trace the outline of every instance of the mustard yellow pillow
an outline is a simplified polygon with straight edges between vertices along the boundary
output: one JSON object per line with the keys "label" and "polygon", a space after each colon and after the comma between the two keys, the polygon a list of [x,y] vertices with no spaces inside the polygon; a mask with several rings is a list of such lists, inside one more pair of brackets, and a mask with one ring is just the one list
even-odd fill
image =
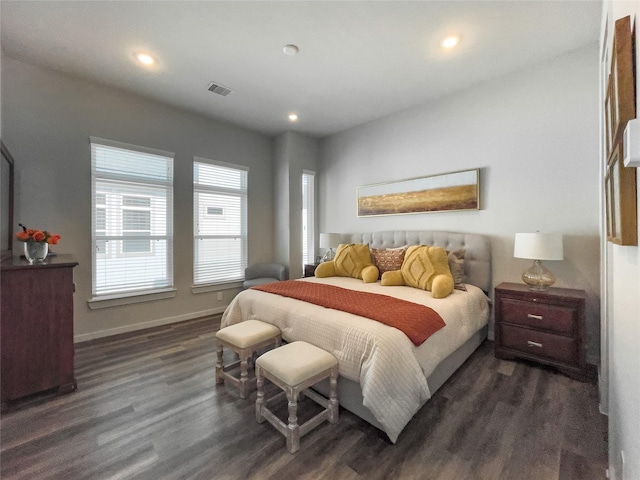
{"label": "mustard yellow pillow", "polygon": [[[415,245],[408,248],[405,254],[401,269],[402,275],[406,284],[424,290],[430,290],[435,298],[443,298],[450,294],[453,290],[453,277],[449,268],[449,260],[447,257],[447,252],[442,247],[430,247],[423,245]],[[445,279],[439,279],[436,282],[437,290],[433,290],[434,282],[442,274],[450,280],[448,283]],[[451,289],[447,286],[451,282]]]}
{"label": "mustard yellow pillow", "polygon": [[396,271],[390,271],[383,273],[381,280],[381,286],[407,285],[432,292],[433,298],[444,298],[453,292],[454,282],[449,266],[447,251],[439,247],[419,246],[410,246],[406,252],[401,269]]}
{"label": "mustard yellow pillow", "polygon": [[340,244],[337,250],[334,258],[335,274],[337,276],[349,277],[361,279],[366,283],[370,283],[374,282],[378,279],[379,271],[372,262],[368,244]]}
{"label": "mustard yellow pillow", "polygon": [[320,278],[324,278],[334,276],[336,275],[335,270],[335,265],[333,261],[329,261],[327,262],[323,262],[318,265],[315,270],[315,277]]}
{"label": "mustard yellow pillow", "polygon": [[381,286],[401,286],[405,285],[401,270],[397,270],[393,271],[387,271],[382,273],[381,280]]}
{"label": "mustard yellow pillow", "polygon": [[452,293],[454,284],[452,276],[449,267],[447,252],[442,247],[416,246],[410,246],[407,251],[401,269],[402,275],[406,284],[411,286],[432,292],[433,298],[443,298]]}
{"label": "mustard yellow pillow", "polygon": [[363,282],[366,283],[373,283],[377,281],[379,277],[379,272],[378,268],[374,265],[370,265],[363,268],[361,273]]}

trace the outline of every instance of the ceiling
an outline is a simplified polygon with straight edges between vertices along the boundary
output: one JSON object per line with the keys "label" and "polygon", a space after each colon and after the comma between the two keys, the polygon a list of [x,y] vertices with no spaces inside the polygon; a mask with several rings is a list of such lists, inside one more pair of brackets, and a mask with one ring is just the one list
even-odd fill
{"label": "ceiling", "polygon": [[[291,130],[317,137],[326,136],[437,98],[598,41],[602,6],[600,1],[262,1],[1,1],[0,6],[0,40],[4,53],[16,59],[40,65],[136,93],[187,110],[271,135]],[[156,66],[143,68],[132,59],[135,52],[146,51],[158,60]],[[439,47],[440,40],[451,32],[461,36],[460,44],[449,52]],[[212,81],[233,90],[226,98],[206,90]],[[288,44],[298,45],[299,54],[287,57],[281,49]],[[300,119],[290,124],[286,115],[295,111]]]}

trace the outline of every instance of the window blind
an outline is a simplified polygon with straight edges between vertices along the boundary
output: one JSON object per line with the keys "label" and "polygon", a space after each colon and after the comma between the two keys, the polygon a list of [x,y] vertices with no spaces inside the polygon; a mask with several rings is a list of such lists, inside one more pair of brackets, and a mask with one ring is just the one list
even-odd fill
{"label": "window blind", "polygon": [[210,160],[195,158],[194,167],[194,285],[222,283],[241,281],[244,277],[244,270],[247,265],[247,193],[248,171],[245,167],[234,166]]}
{"label": "window blind", "polygon": [[93,293],[94,297],[123,294],[146,293],[173,286],[173,154],[91,137],[92,170],[92,199]]}

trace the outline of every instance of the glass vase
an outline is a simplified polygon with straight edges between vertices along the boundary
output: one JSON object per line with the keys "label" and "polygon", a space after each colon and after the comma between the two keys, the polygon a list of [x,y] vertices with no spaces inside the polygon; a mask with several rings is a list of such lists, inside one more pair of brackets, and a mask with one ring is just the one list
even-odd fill
{"label": "glass vase", "polygon": [[44,242],[24,242],[24,251],[25,257],[31,264],[44,262],[48,254],[48,243]]}

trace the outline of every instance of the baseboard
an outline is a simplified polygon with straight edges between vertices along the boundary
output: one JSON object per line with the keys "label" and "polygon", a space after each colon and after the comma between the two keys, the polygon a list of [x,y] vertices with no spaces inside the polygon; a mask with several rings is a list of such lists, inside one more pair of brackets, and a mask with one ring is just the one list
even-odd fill
{"label": "baseboard", "polygon": [[211,315],[223,313],[227,306],[222,306],[217,308],[170,317],[139,323],[124,326],[110,329],[93,332],[74,336],[74,343],[78,343],[125,333],[184,321]]}

